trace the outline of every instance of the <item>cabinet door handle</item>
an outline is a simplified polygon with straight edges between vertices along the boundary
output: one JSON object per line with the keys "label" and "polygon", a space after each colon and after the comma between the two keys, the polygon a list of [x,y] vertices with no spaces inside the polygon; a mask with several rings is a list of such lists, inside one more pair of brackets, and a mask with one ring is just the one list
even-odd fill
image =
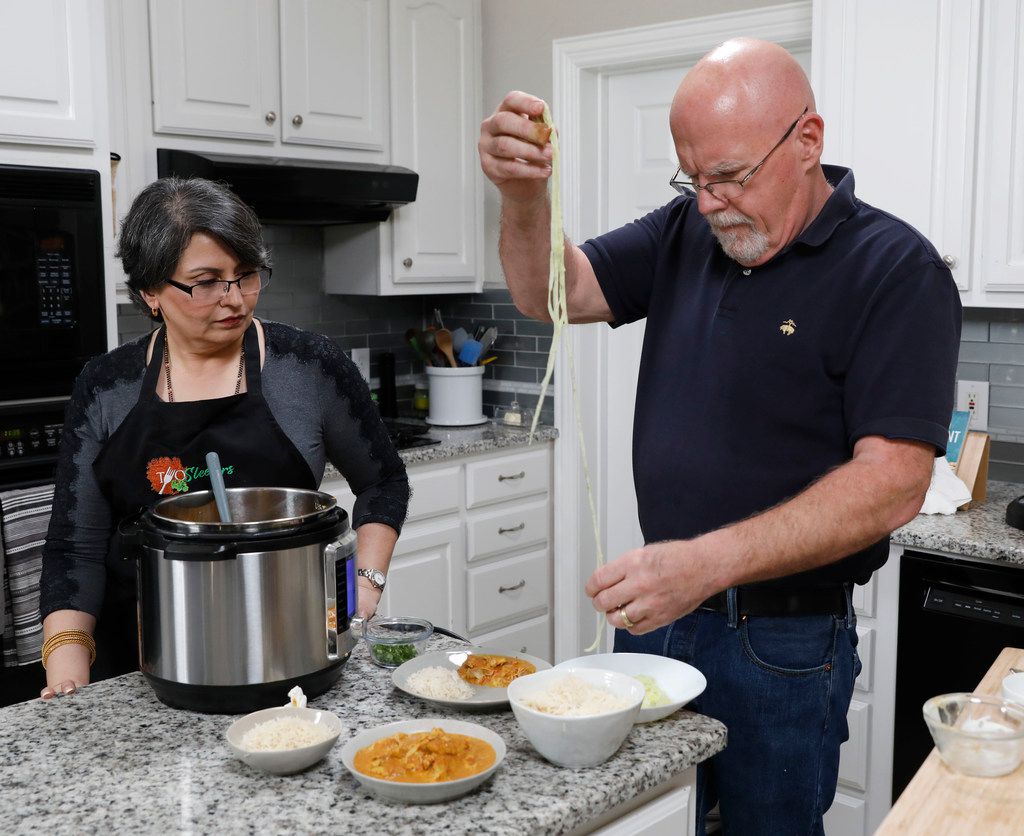
{"label": "cabinet door handle", "polygon": [[268,126],[272,125],[276,122],[277,116],[276,111],[268,111],[265,115],[265,121]]}
{"label": "cabinet door handle", "polygon": [[498,481],[501,482],[508,480],[516,480],[524,478],[526,474],[524,470],[516,474],[510,475],[498,474]]}
{"label": "cabinet door handle", "polygon": [[522,579],[516,584],[512,586],[508,587],[503,586],[499,586],[498,593],[503,593],[507,592],[514,591],[521,589],[526,586],[526,580]]}
{"label": "cabinet door handle", "polygon": [[296,127],[300,127],[303,123],[303,119],[301,115],[295,115],[292,120],[292,124]]}
{"label": "cabinet door handle", "polygon": [[498,532],[500,534],[504,534],[517,532],[525,529],[526,524],[525,521],[515,526],[506,528],[504,527],[499,527]]}
{"label": "cabinet door handle", "polygon": [[411,268],[413,265],[413,259],[408,257],[407,257],[402,260],[402,265],[407,268]]}

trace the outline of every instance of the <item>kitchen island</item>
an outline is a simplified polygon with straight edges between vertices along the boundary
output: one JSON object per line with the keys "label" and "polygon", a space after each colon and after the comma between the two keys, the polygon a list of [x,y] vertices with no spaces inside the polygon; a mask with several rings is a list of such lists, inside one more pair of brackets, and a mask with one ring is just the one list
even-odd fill
{"label": "kitchen island", "polygon": [[[35,700],[0,710],[0,832],[10,834],[30,832],[61,833],[128,832],[144,833],[345,832],[431,834],[546,834],[582,832],[628,810],[630,805],[692,774],[691,768],[724,748],[727,734],[723,724],[685,709],[660,722],[635,726],[623,746],[608,762],[588,770],[559,769],[541,758],[522,735],[511,712],[451,712],[392,689],[389,671],[373,665],[361,641],[346,665],[341,681],[309,706],[334,711],[348,730],[323,761],[298,776],[275,777],[255,770],[234,759],[223,736],[234,717],[175,711],[159,703],[141,674],[134,673],[88,686],[75,696],[46,703]],[[362,789],[341,763],[340,752],[345,740],[357,731],[398,720],[445,716],[479,723],[501,735],[509,748],[506,759],[493,778],[474,793],[445,804],[408,806],[383,802]],[[450,639],[436,639],[431,649],[459,646]]]}

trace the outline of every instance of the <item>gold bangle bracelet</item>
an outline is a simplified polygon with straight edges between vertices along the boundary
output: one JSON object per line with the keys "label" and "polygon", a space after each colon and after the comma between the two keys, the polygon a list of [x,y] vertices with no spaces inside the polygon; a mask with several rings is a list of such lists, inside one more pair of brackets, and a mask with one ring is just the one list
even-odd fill
{"label": "gold bangle bracelet", "polygon": [[96,660],[96,650],[94,638],[88,632],[79,630],[65,630],[54,634],[45,641],[42,650],[42,664],[45,670],[50,654],[56,649],[67,644],[79,644],[87,648],[90,654],[90,667]]}

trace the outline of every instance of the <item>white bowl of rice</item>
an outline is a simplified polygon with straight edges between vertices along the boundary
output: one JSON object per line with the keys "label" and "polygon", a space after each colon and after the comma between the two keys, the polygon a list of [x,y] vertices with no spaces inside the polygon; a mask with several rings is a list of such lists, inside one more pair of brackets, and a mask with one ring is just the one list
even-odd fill
{"label": "white bowl of rice", "polygon": [[257,711],[238,719],[226,731],[226,741],[236,757],[248,765],[278,775],[294,774],[311,766],[324,758],[337,741],[343,729],[340,719],[335,715],[326,711],[289,705]]}
{"label": "white bowl of rice", "polygon": [[579,667],[563,667],[538,672],[515,680],[507,688],[509,701],[517,721],[527,739],[544,758],[557,765],[572,768],[592,767],[604,762],[616,752],[628,735],[639,712],[645,695],[644,686],[632,676],[612,671]]}

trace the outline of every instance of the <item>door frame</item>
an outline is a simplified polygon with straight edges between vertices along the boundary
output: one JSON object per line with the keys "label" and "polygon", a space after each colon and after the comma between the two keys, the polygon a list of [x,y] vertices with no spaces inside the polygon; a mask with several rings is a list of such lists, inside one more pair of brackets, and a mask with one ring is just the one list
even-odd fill
{"label": "door frame", "polygon": [[[608,229],[604,207],[607,184],[596,172],[607,171],[607,143],[604,128],[607,77],[622,73],[660,68],[696,60],[723,41],[741,34],[773,41],[789,49],[810,49],[812,22],[811,0],[621,30],[553,40],[553,112],[558,123],[562,165],[562,201],[565,231],[572,241],[582,241]],[[598,620],[581,588],[594,569],[596,549],[574,411],[575,398],[569,375],[569,353],[575,361],[581,422],[578,430],[587,452],[593,486],[605,485],[609,443],[624,443],[615,427],[608,426],[602,406],[612,395],[607,384],[609,328],[604,323],[567,328],[558,357],[555,378],[555,423],[561,435],[555,447],[554,494],[557,498],[554,511],[554,654],[556,662],[577,656],[590,641]],[[604,494],[594,492],[595,508],[599,522],[607,517]],[[602,551],[607,541],[607,532],[601,531]]]}

